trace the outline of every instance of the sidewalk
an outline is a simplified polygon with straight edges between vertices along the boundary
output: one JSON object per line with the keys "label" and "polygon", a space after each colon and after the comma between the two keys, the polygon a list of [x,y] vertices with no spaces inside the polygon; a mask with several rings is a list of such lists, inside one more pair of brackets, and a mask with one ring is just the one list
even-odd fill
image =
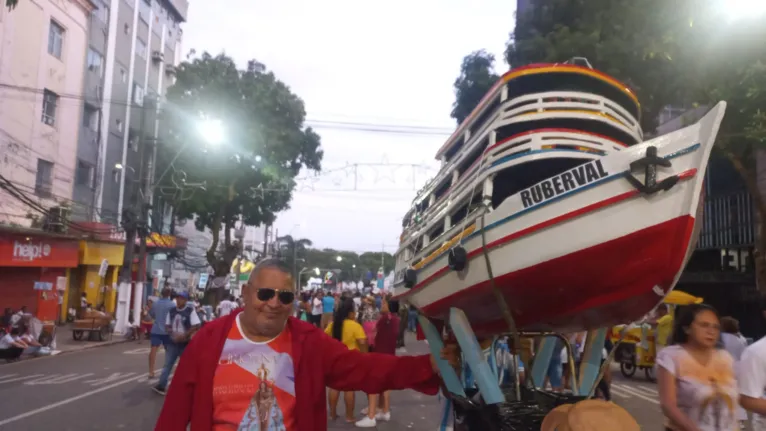
{"label": "sidewalk", "polygon": [[[54,350],[54,354],[68,353],[75,351],[86,350],[92,348],[107,346],[126,342],[131,340],[126,339],[124,335],[114,334],[111,337],[104,341],[92,341],[82,340],[80,341],[74,340],[72,333],[72,324],[65,324],[60,326],[57,326],[55,339],[56,343],[56,349]],[[148,340],[146,342],[148,346]]]}
{"label": "sidewalk", "polygon": [[[403,430],[422,431],[430,431],[438,429],[439,421],[441,412],[437,396],[430,396],[409,390],[404,391],[394,391],[391,395],[391,422],[378,421],[376,429],[382,431],[399,431]],[[406,346],[405,351],[398,353],[402,355],[419,355],[429,353],[428,347],[425,342],[416,340],[415,335],[408,333],[405,338]],[[338,409],[339,419],[328,423],[328,431],[335,431],[357,429],[353,424],[346,424],[343,418],[344,412],[342,397]],[[364,393],[357,391],[355,413],[357,418],[361,418],[360,410],[367,406],[367,399]]]}

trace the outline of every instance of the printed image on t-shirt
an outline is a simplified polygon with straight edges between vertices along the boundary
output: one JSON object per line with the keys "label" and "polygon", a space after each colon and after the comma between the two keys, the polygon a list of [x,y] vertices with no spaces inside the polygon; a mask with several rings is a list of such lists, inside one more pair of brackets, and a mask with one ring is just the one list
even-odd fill
{"label": "printed image on t-shirt", "polygon": [[[737,420],[738,390],[731,356],[725,350],[716,350],[708,364],[699,364],[682,346],[674,345],[661,350],[656,359],[657,365],[665,369],[676,378],[677,406],[690,419],[694,422],[701,431],[726,431],[739,429]],[[668,422],[667,427],[674,430],[678,429],[674,424]]]}
{"label": "printed image on t-shirt", "polygon": [[228,335],[215,373],[213,395],[214,407],[213,412],[214,430],[283,431],[295,430],[294,408],[295,402],[294,369],[292,360],[291,337],[289,331],[285,330],[277,338],[265,343],[254,343],[244,338],[240,329],[238,316]]}

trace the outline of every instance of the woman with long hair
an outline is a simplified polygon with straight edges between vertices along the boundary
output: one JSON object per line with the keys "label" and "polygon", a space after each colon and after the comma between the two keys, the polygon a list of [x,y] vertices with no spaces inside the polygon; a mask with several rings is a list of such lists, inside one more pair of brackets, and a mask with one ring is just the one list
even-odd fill
{"label": "woman with long hair", "polygon": [[[362,352],[368,352],[368,348],[366,335],[361,325],[355,321],[356,314],[354,310],[355,305],[353,299],[346,299],[339,306],[334,315],[333,320],[325,330],[325,333],[341,342],[350,350],[358,350]],[[355,392],[345,392],[344,396],[346,417],[345,418],[347,422],[352,423],[356,422],[354,413],[355,397]],[[337,419],[337,404],[339,400],[340,391],[330,388],[329,395],[330,418],[333,420]]]}
{"label": "woman with long hair", "polygon": [[725,350],[715,348],[720,336],[720,322],[717,312],[712,307],[702,304],[684,306],[675,319],[671,338],[673,344],[661,350],[656,359],[659,390],[661,408],[666,418],[666,430],[679,431],[711,431],[740,429],[737,418],[738,398],[738,389],[731,355]]}
{"label": "woman with long hair", "polygon": [[[380,353],[394,355],[397,347],[397,342],[400,320],[398,315],[399,309],[399,303],[396,301],[389,301],[383,300],[381,304],[380,316],[376,323],[375,342],[375,352]],[[356,427],[370,428],[375,427],[378,421],[390,421],[390,391],[387,391],[382,394],[368,394],[369,407],[363,409],[361,413],[367,416],[356,422]]]}

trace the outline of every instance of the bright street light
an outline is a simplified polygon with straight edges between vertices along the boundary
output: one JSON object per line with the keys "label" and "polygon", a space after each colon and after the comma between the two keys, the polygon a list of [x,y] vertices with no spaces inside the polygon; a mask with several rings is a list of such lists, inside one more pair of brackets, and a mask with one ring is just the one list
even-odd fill
{"label": "bright street light", "polygon": [[766,13],[766,3],[762,0],[728,0],[724,2],[721,2],[719,6],[726,17],[730,20],[736,20],[751,17],[757,17],[765,13]]}
{"label": "bright street light", "polygon": [[198,123],[198,130],[203,139],[208,143],[216,146],[222,144],[225,138],[225,134],[223,124],[221,120],[213,119],[206,119]]}
{"label": "bright street light", "polygon": [[355,270],[356,266],[355,263],[354,265],[353,263],[352,268],[354,268]]}
{"label": "bright street light", "polygon": [[337,262],[341,262],[342,261],[342,257],[341,256],[337,256],[336,259]]}
{"label": "bright street light", "polygon": [[317,276],[320,275],[320,270],[317,266],[316,268],[315,266],[314,271]]}

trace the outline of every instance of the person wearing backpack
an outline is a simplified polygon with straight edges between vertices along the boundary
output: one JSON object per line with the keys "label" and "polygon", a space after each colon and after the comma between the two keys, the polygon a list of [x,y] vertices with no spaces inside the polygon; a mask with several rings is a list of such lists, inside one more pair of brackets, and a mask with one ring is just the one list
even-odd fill
{"label": "person wearing backpack", "polygon": [[187,302],[189,298],[188,292],[181,292],[176,297],[176,307],[170,309],[167,315],[166,322],[167,331],[170,336],[170,341],[166,347],[166,360],[158,384],[152,389],[157,393],[161,395],[165,395],[168,381],[171,371],[176,362],[181,356],[192,336],[201,327],[201,322],[199,317],[193,307]]}

